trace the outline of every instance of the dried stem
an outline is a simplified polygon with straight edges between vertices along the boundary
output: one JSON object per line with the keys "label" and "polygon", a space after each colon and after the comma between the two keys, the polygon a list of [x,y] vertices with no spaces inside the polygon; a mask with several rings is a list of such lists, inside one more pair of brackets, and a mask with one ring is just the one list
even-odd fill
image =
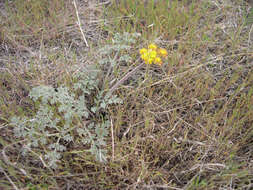
{"label": "dried stem", "polygon": [[111,120],[111,129],[112,143],[112,161],[114,161],[114,138],[113,125],[112,118]]}
{"label": "dried stem", "polygon": [[110,89],[109,93],[113,93],[114,89],[115,91],[117,87],[125,81],[131,76],[140,68],[146,63],[142,63],[136,67],[131,71],[128,73],[120,80]]}
{"label": "dried stem", "polygon": [[4,173],[5,176],[12,185],[15,190],[19,190],[19,189],[12,180],[7,174],[1,166],[0,167],[0,172]]}
{"label": "dried stem", "polygon": [[83,31],[81,25],[80,19],[77,7],[76,2],[77,1],[73,0],[73,2],[76,12],[78,23],[82,36],[87,47],[89,47],[88,43],[85,36]]}

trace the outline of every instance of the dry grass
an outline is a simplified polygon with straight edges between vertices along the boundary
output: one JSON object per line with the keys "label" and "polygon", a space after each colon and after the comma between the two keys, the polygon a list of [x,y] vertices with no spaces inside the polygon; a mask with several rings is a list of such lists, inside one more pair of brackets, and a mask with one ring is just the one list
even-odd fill
{"label": "dry grass", "polygon": [[[185,190],[206,189],[253,189],[253,74],[252,65],[253,59],[252,44],[249,40],[251,26],[245,24],[246,13],[248,6],[245,2],[226,0],[220,2],[196,0],[191,1],[161,0],[156,3],[132,0],[107,2],[89,1],[76,1],[84,33],[90,46],[86,47],[77,24],[75,9],[71,1],[55,0],[51,1],[17,0],[0,6],[6,6],[1,13],[0,86],[0,146],[2,150],[0,162],[0,189],[151,189],[181,189]],[[80,147],[71,146],[72,148],[65,152],[58,169],[52,170],[45,168],[39,157],[34,154],[25,157],[18,152],[23,142],[13,137],[13,129],[9,124],[11,116],[33,114],[32,101],[27,96],[31,87],[47,83],[56,87],[60,84],[70,85],[76,66],[81,67],[87,64],[96,64],[98,60],[97,50],[101,45],[110,42],[112,35],[118,32],[139,32],[143,35],[137,45],[128,52],[134,59],[138,60],[138,49],[153,41],[169,51],[168,62],[161,67],[153,66],[142,68],[135,73],[114,92],[123,99],[123,104],[110,107],[111,123],[110,135],[108,139],[109,162],[105,164],[97,163],[93,157]],[[117,79],[120,80],[133,62],[118,66]]]}

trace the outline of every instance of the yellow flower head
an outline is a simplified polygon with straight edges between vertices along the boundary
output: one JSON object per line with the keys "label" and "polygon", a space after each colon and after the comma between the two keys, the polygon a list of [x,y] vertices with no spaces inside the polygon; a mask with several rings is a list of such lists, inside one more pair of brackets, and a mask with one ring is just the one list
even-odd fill
{"label": "yellow flower head", "polygon": [[149,57],[153,59],[155,59],[157,55],[157,52],[155,51],[150,51],[149,53]]}
{"label": "yellow flower head", "polygon": [[162,65],[162,61],[160,57],[156,57],[154,61],[155,64]]}
{"label": "yellow flower head", "polygon": [[151,43],[148,47],[148,49],[150,49],[155,51],[157,48],[157,46],[155,44]]}
{"label": "yellow flower head", "polygon": [[145,52],[146,53],[149,51],[145,48],[142,48],[142,50],[141,48],[139,52],[142,56]]}
{"label": "yellow flower head", "polygon": [[144,48],[140,49],[139,52],[141,56],[141,59],[147,64],[151,64],[153,63],[158,65],[162,65],[162,58],[165,58],[168,54],[166,50],[167,49],[160,48],[158,49],[156,45],[152,43],[150,45],[149,43],[148,49]]}
{"label": "yellow flower head", "polygon": [[159,53],[162,57],[166,57],[168,54],[167,50],[163,48],[161,48],[159,49]]}

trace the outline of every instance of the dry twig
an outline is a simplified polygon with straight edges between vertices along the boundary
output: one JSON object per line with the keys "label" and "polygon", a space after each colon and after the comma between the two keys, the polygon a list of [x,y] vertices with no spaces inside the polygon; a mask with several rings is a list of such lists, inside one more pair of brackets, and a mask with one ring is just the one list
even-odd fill
{"label": "dry twig", "polygon": [[112,142],[112,161],[114,161],[114,138],[113,125],[112,118],[111,120],[111,128]]}
{"label": "dry twig", "polygon": [[77,23],[80,29],[82,36],[87,47],[89,47],[88,43],[85,36],[83,31],[81,25],[80,19],[77,7],[76,2],[77,1],[73,0],[73,2],[76,12],[78,22]]}
{"label": "dry twig", "polygon": [[1,166],[0,167],[0,173],[1,171],[12,185],[15,190],[19,190],[17,186],[16,186],[12,180],[7,174]]}

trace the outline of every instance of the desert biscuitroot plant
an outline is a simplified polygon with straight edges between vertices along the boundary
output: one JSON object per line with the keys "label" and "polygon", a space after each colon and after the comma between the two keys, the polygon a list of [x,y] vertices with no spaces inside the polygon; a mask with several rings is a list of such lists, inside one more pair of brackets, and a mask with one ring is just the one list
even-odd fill
{"label": "desert biscuitroot plant", "polygon": [[[98,161],[102,162],[106,162],[106,136],[108,135],[109,119],[108,105],[120,103],[123,101],[106,89],[105,84],[101,87],[100,75],[107,75],[103,79],[104,84],[113,77],[111,71],[116,69],[121,62],[126,62],[130,61],[131,57],[123,54],[131,48],[131,44],[136,43],[135,39],[140,35],[136,34],[130,34],[126,33],[122,35],[118,34],[114,35],[113,43],[109,45],[105,45],[100,51],[101,59],[98,64],[98,68],[88,68],[81,70],[79,69],[73,77],[74,84],[72,88],[63,85],[58,88],[50,86],[38,86],[33,88],[29,94],[34,103],[36,111],[34,115],[22,117],[13,117],[10,122],[14,127],[14,133],[17,138],[24,139],[23,149],[22,153],[26,153],[29,150],[38,155],[46,167],[55,168],[62,155],[62,152],[67,151],[67,144],[71,143],[76,144],[80,142],[85,145],[90,146],[89,151],[95,156]],[[110,56],[115,56],[111,60]]]}
{"label": "desert biscuitroot plant", "polygon": [[[94,69],[92,65],[88,66],[84,69],[80,69],[73,75],[73,88],[63,85],[57,88],[50,86],[39,86],[35,87],[30,91],[29,96],[32,100],[36,111],[33,115],[22,117],[13,117],[10,122],[14,127],[14,135],[24,140],[23,149],[22,153],[26,153],[28,149],[39,156],[45,166],[51,168],[57,168],[57,163],[61,157],[61,153],[67,150],[66,144],[72,143],[75,144],[79,142],[89,146],[89,150],[96,158],[99,162],[106,162],[106,136],[108,135],[109,119],[109,112],[107,109],[109,105],[122,103],[122,100],[112,93],[115,88],[123,81],[119,80],[111,89],[106,89],[106,83],[116,77],[115,73],[121,64],[129,62],[131,59],[127,52],[136,41],[139,34],[133,34],[125,33],[122,35],[116,34],[111,45],[107,45],[100,50],[101,59],[97,68]],[[154,58],[154,62],[161,65],[161,60],[158,55],[167,56],[166,50],[162,49],[157,50],[157,47],[152,43],[148,49],[140,49],[141,57],[145,62],[149,61]],[[158,52],[156,56],[153,56],[154,52]],[[125,78],[127,78],[132,75],[126,75]],[[105,75],[105,77],[98,77],[101,75]],[[136,70],[140,67],[137,67],[133,70]],[[103,78],[102,82],[99,80]]]}
{"label": "desert biscuitroot plant", "polygon": [[79,71],[73,76],[75,82],[72,89],[63,85],[57,88],[53,88],[52,86],[42,86],[34,87],[29,94],[29,96],[35,104],[36,113],[34,116],[18,117],[12,117],[11,122],[14,127],[14,133],[16,137],[24,139],[23,153],[27,153],[27,150],[37,151],[35,155],[44,155],[39,157],[48,168],[57,168],[57,163],[61,157],[61,153],[67,150],[66,144],[72,142],[73,144],[80,142],[85,145],[89,145],[89,149],[92,154],[95,155],[97,160],[104,163],[106,159],[105,139],[108,134],[109,120],[109,116],[106,110],[108,105],[113,104],[121,103],[121,100],[114,95],[106,93],[104,90],[99,89],[99,83],[98,76],[99,70],[91,70],[93,71],[85,70]]}

